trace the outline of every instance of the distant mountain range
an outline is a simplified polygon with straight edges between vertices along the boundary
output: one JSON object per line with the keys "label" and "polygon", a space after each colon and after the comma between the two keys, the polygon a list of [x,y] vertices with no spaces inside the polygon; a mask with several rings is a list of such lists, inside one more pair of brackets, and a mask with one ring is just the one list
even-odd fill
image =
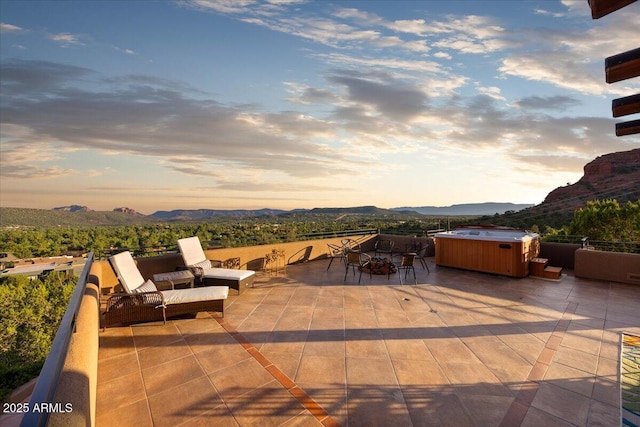
{"label": "distant mountain range", "polygon": [[442,215],[458,216],[487,215],[502,214],[508,211],[517,211],[534,206],[533,204],[521,204],[507,203],[487,202],[485,203],[480,203],[458,204],[442,207],[431,206],[413,207],[406,207],[392,208],[396,211],[412,211],[425,215],[429,215],[444,216]]}
{"label": "distant mountain range", "polygon": [[441,216],[446,215],[474,216],[500,214],[509,211],[516,211],[533,206],[533,204],[520,204],[487,202],[489,203],[460,204],[444,207],[427,206],[423,207],[406,207],[387,209],[370,206],[336,208],[322,208],[287,210],[270,209],[266,208],[254,210],[215,210],[207,209],[160,211],[153,213],[149,217],[164,221],[185,220],[199,220],[216,217],[231,217],[246,218],[266,216],[274,216],[292,214],[327,214],[350,215],[390,215],[417,214]]}
{"label": "distant mountain range", "polygon": [[523,223],[532,219],[555,217],[558,227],[569,222],[575,210],[585,205],[588,200],[603,199],[615,199],[622,203],[627,201],[640,199],[640,149],[614,153],[601,156],[584,166],[584,175],[577,183],[552,190],[540,205],[487,202],[462,204],[442,207],[427,206],[386,209],[371,206],[285,210],[264,208],[255,210],[245,210],[181,209],[169,211],[159,211],[147,216],[126,207],[115,208],[111,211],[94,211],[86,206],[76,205],[57,207],[50,210],[19,208],[0,208],[0,226],[93,225],[111,225],[166,221],[201,220],[218,217],[245,218],[286,215],[395,215],[471,216],[486,217],[487,221],[499,223],[496,214],[513,219],[521,218]]}
{"label": "distant mountain range", "polygon": [[[130,208],[122,207],[113,209],[113,211],[129,215],[162,221],[201,220],[218,217],[248,218],[297,214],[315,214],[319,215],[326,214],[349,215],[417,215],[415,214],[442,216],[475,216],[501,214],[508,211],[516,211],[533,206],[532,204],[521,204],[488,202],[486,203],[460,204],[443,207],[428,206],[418,207],[404,207],[385,209],[374,206],[342,207],[284,210],[267,208],[252,210],[180,209],[168,211],[158,211],[150,215],[146,216]],[[95,212],[86,206],[72,205],[71,206],[57,207],[53,211],[72,212]]]}
{"label": "distant mountain range", "polygon": [[185,210],[180,209],[169,211],[158,211],[148,216],[149,217],[164,221],[172,220],[198,220],[216,217],[230,217],[247,218],[265,216],[273,216],[283,214],[291,211],[264,208],[263,209],[253,210],[217,210],[207,209]]}

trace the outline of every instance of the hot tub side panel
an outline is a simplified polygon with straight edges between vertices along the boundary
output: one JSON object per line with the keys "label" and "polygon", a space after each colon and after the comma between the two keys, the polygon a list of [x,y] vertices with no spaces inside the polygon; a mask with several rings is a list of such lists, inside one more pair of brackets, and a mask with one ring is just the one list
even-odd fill
{"label": "hot tub side panel", "polygon": [[452,238],[436,238],[436,265],[444,266],[516,277],[526,277],[529,273],[529,260],[537,256],[538,240],[505,242],[472,239]]}

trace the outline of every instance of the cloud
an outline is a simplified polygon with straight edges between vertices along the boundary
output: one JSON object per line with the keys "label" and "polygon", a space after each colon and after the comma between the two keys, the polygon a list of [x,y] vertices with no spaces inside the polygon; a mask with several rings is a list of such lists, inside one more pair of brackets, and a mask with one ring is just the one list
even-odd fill
{"label": "cloud", "polygon": [[58,145],[47,142],[39,141],[36,135],[28,128],[2,123],[2,143],[0,147],[0,163],[2,167],[0,171],[0,176],[7,178],[28,179],[33,179],[64,176],[74,174],[72,170],[49,164],[61,159],[65,150]]}
{"label": "cloud", "polygon": [[347,90],[347,98],[357,104],[365,104],[374,108],[376,112],[400,121],[406,120],[421,114],[427,108],[428,98],[424,92],[418,87],[401,84],[390,79],[383,80],[370,78],[370,76],[360,76],[348,74],[330,76],[328,80],[332,83],[344,86]]}
{"label": "cloud", "polygon": [[23,31],[23,28],[10,24],[4,23],[0,23],[0,33],[7,33],[18,32]]}
{"label": "cloud", "polygon": [[[8,89],[2,108],[3,122],[31,130],[30,140],[54,141],[78,147],[161,158],[187,155],[248,170],[278,171],[289,177],[325,176],[354,173],[353,167],[340,153],[328,149],[326,141],[314,141],[314,138],[336,140],[334,124],[310,118],[296,112],[270,113],[250,112],[221,104],[210,98],[201,97],[191,98],[189,90],[181,91],[185,84],[172,84],[164,80],[151,77],[146,80],[141,76],[126,76],[116,79],[96,79],[96,73],[85,69],[41,61],[12,60],[6,62],[8,72],[2,74],[2,87]],[[103,91],[71,88],[74,82],[93,80]],[[180,172],[192,174],[196,172],[193,167]]]}
{"label": "cloud", "polygon": [[485,95],[497,100],[503,101],[507,99],[505,97],[501,95],[501,91],[500,88],[492,86],[493,87],[479,87],[477,88],[478,92]]}
{"label": "cloud", "polygon": [[543,82],[555,86],[584,94],[599,95],[606,93],[608,89],[605,84],[603,79],[597,79],[594,72],[571,56],[563,52],[551,51],[513,54],[503,59],[498,71],[504,75],[519,77],[527,80]]}
{"label": "cloud", "polygon": [[69,33],[59,33],[55,34],[47,34],[47,37],[51,40],[59,44],[63,47],[68,47],[74,45],[79,45],[81,46],[85,44],[81,40],[82,36]]}
{"label": "cloud", "polygon": [[514,102],[514,105],[522,109],[535,110],[557,110],[561,111],[579,105],[580,103],[577,99],[567,96],[557,95],[559,96],[549,96],[545,97],[539,96],[532,96],[519,99]]}
{"label": "cloud", "polygon": [[446,74],[438,62],[423,60],[414,60],[389,57],[382,57],[352,56],[341,53],[323,53],[321,54],[314,54],[310,56],[325,60],[329,64],[344,67],[350,66],[359,69],[363,67],[374,69],[375,68],[384,68],[394,70],[405,73],[431,73]]}

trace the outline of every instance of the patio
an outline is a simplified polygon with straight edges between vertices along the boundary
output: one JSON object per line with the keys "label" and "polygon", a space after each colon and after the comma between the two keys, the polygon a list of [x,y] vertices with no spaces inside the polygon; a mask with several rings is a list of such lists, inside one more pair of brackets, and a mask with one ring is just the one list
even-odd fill
{"label": "patio", "polygon": [[640,333],[640,290],[637,286],[574,278],[571,271],[560,283],[532,278],[517,279],[434,266],[430,258],[430,274],[417,265],[418,285],[399,285],[398,276],[363,276],[360,286],[351,271],[343,283],[344,269],[336,263],[326,272],[327,261],[315,261],[287,266],[285,275],[258,275],[254,288],[245,288],[240,296],[230,293],[223,320],[202,312],[195,318],[109,329],[100,333],[96,424],[100,426],[253,425],[510,426],[619,425],[618,368],[621,331]]}

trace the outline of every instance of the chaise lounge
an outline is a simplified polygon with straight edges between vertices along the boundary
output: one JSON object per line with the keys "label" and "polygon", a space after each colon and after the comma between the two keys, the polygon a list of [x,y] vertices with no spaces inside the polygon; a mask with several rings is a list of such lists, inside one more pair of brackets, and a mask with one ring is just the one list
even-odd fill
{"label": "chaise lounge", "polygon": [[218,311],[224,318],[224,300],[228,298],[229,286],[212,286],[208,287],[158,291],[152,280],[144,280],[130,252],[126,251],[108,258],[110,263],[119,281],[126,293],[118,293],[113,295],[108,299],[104,319],[103,328],[117,324],[128,324],[162,320],[166,323],[166,318],[206,311]]}
{"label": "chaise lounge", "polygon": [[185,264],[191,271],[205,286],[214,285],[224,285],[237,290],[239,295],[243,286],[252,286],[255,275],[255,271],[249,270],[240,270],[225,268],[213,267],[211,260],[207,259],[198,237],[192,237],[179,239],[177,243]]}

